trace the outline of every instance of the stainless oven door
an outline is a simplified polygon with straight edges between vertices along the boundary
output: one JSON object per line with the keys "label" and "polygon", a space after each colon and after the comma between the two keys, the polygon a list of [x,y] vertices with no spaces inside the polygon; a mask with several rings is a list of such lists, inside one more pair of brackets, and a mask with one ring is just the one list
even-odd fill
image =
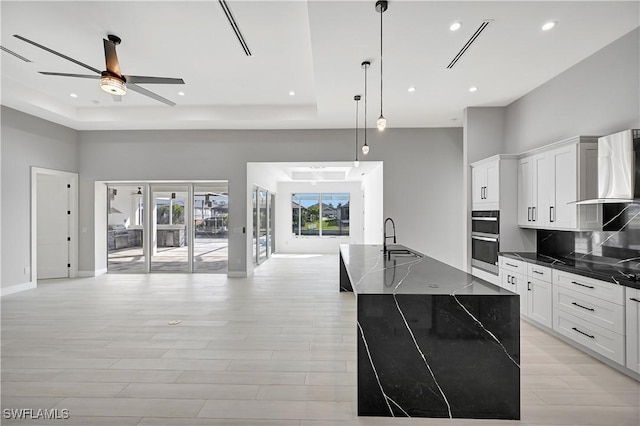
{"label": "stainless oven door", "polygon": [[488,234],[475,232],[471,234],[472,244],[472,266],[486,271],[496,275],[498,274],[498,263],[499,241],[499,236],[494,234]]}
{"label": "stainless oven door", "polygon": [[499,234],[499,211],[473,211],[471,216],[472,222],[472,233],[493,234]]}

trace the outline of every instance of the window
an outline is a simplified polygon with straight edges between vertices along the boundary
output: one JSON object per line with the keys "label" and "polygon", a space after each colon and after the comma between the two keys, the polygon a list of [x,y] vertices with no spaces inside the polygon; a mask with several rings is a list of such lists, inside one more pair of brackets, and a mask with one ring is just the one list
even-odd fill
{"label": "window", "polygon": [[296,193],[292,195],[292,229],[293,235],[300,236],[349,236],[349,209],[350,193]]}

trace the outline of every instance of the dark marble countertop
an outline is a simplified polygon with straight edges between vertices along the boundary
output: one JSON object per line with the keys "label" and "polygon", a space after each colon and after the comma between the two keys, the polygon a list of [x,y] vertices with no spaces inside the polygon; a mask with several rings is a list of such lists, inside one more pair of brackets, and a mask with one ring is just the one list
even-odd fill
{"label": "dark marble countertop", "polygon": [[390,259],[382,253],[383,245],[352,245],[344,244],[339,248],[355,294],[405,294],[462,295],[505,295],[514,296],[512,292],[473,276],[439,261],[401,245],[393,245],[394,249],[410,251],[415,254],[404,254],[392,255]]}
{"label": "dark marble countertop", "polygon": [[634,261],[613,259],[595,256],[577,254],[572,257],[560,257],[556,258],[529,252],[502,252],[498,254],[516,260],[520,260],[584,276],[633,288],[640,289],[640,268],[636,267],[640,265],[640,257]]}

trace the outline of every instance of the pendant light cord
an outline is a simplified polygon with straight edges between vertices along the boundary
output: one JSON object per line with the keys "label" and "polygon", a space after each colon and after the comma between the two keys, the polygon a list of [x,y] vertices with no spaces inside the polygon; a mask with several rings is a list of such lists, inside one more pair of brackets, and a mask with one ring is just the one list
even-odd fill
{"label": "pendant light cord", "polygon": [[369,65],[365,65],[367,66],[364,66],[364,116],[364,145],[367,146],[367,72]]}
{"label": "pendant light cord", "polygon": [[381,6],[380,13],[380,89],[380,115],[382,118],[383,112],[383,16],[384,10]]}
{"label": "pendant light cord", "polygon": [[359,108],[359,98],[358,100],[356,96],[356,118],[355,139],[355,161],[358,161],[358,128]]}

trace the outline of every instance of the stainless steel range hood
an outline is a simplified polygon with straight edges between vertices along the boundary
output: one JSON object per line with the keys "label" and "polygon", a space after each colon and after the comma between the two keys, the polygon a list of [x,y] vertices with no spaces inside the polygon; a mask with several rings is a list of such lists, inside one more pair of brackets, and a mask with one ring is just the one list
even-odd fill
{"label": "stainless steel range hood", "polygon": [[640,129],[633,129],[598,138],[598,198],[579,201],[575,204],[583,205],[588,204],[621,203],[640,203]]}

